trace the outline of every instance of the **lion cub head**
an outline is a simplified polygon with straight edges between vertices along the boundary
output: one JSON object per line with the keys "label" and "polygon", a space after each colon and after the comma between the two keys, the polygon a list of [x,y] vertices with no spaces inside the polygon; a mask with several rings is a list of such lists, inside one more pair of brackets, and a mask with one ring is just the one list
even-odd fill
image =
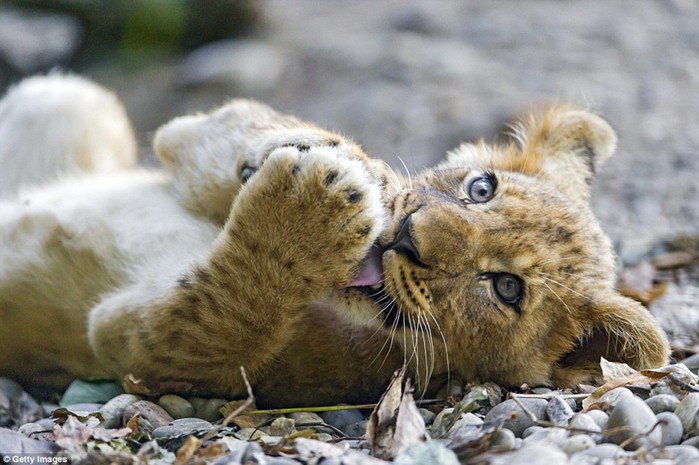
{"label": "lion cub head", "polygon": [[380,260],[383,276],[358,288],[371,300],[389,334],[413,362],[417,377],[450,373],[451,377],[470,382],[493,381],[505,386],[549,384],[567,386],[591,380],[597,372],[601,356],[642,369],[666,364],[669,350],[666,338],[650,314],[640,305],[615,291],[615,258],[609,239],[603,234],[589,207],[590,187],[597,166],[615,151],[616,135],[605,121],[588,112],[559,107],[516,128],[514,142],[508,145],[464,144],[449,154],[448,161],[413,178],[390,199],[391,224],[368,261]]}

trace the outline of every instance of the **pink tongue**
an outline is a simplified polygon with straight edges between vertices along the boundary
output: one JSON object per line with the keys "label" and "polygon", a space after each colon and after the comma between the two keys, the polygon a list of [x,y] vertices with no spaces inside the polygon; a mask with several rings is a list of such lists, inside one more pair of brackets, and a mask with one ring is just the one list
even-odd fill
{"label": "pink tongue", "polygon": [[342,287],[348,287],[371,286],[381,284],[383,281],[383,273],[381,259],[381,251],[379,247],[375,245],[371,249],[361,265],[361,268],[357,276],[351,281]]}

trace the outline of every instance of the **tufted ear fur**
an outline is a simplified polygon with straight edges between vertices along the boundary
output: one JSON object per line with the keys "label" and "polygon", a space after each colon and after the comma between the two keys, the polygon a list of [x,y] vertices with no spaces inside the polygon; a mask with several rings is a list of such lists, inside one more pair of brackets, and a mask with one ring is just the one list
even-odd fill
{"label": "tufted ear fur", "polygon": [[607,122],[592,113],[565,106],[554,106],[541,116],[532,114],[527,120],[514,125],[513,136],[517,144],[498,148],[485,145],[482,141],[477,144],[464,144],[449,154],[446,166],[462,165],[477,166],[524,173],[534,176],[547,176],[558,189],[573,201],[587,203],[590,195],[589,187],[595,174],[596,168],[614,152],[617,140],[616,134]]}
{"label": "tufted ear fur", "polygon": [[651,314],[639,303],[618,294],[611,290],[609,295],[600,302],[594,303],[588,314],[587,328],[577,346],[560,361],[559,367],[554,370],[553,379],[555,385],[573,385],[583,382],[589,382],[600,374],[600,358],[625,363],[636,369],[654,368],[667,364],[670,351],[668,340]]}

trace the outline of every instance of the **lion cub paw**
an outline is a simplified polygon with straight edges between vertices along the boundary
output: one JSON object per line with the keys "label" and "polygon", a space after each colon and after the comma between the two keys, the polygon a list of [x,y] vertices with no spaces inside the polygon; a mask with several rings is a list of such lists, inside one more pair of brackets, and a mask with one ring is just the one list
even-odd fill
{"label": "lion cub paw", "polygon": [[233,217],[238,228],[246,228],[247,236],[258,252],[261,260],[271,260],[282,264],[292,278],[297,277],[309,286],[335,287],[349,281],[383,229],[386,216],[381,199],[381,189],[365,161],[355,156],[351,151],[329,146],[315,147],[305,150],[290,146],[276,149],[240,193]]}

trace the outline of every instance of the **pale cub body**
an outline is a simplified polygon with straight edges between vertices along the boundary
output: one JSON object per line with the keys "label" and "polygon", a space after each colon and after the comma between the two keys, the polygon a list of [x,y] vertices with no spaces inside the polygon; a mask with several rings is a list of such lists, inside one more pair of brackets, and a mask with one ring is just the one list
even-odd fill
{"label": "pale cub body", "polygon": [[[67,178],[0,203],[0,371],[29,384],[61,386],[72,377],[133,375],[157,389],[239,396],[244,391],[239,366],[244,366],[262,404],[338,402],[376,399],[391,372],[405,359],[424,389],[435,391],[447,381],[495,381],[507,385],[547,383],[570,384],[590,378],[600,354],[641,367],[665,363],[668,345],[652,318],[640,307],[613,291],[613,256],[587,205],[594,164],[612,152],[616,138],[606,124],[592,114],[562,109],[520,131],[522,149],[464,145],[439,168],[419,175],[409,187],[349,140],[252,102],[234,101],[209,114],[178,118],[158,131],[154,145],[166,171],[142,171],[116,161],[122,172],[78,175],[66,163],[58,172],[74,172]],[[22,130],[36,135],[22,159],[1,168],[0,177],[21,191],[19,172],[43,164],[53,142],[50,119]],[[120,120],[119,112],[97,115],[92,104],[68,99],[67,106],[85,107],[68,125],[98,135],[100,118]],[[42,107],[37,95],[21,85],[2,102],[11,107],[18,104]],[[72,78],[51,77],[48,82],[58,97]],[[12,112],[4,120],[0,112],[0,130],[18,123]],[[107,150],[92,149],[94,157],[112,157]],[[60,173],[42,173],[47,180]]]}

